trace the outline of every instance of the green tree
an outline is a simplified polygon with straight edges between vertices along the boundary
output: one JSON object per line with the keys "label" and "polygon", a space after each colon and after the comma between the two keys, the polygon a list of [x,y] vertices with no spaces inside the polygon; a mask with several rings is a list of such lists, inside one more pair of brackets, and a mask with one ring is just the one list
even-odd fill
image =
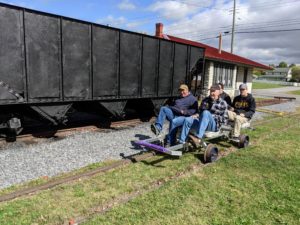
{"label": "green tree", "polygon": [[290,68],[297,66],[293,63],[289,65],[289,69]]}
{"label": "green tree", "polygon": [[292,79],[298,81],[296,82],[300,82],[300,67],[298,66],[296,66],[292,68]]}
{"label": "green tree", "polygon": [[253,73],[254,74],[258,76],[261,76],[262,75],[262,71],[260,70],[255,70],[254,68]]}
{"label": "green tree", "polygon": [[288,66],[286,62],[283,61],[279,63],[278,67],[281,68],[287,68]]}
{"label": "green tree", "polygon": [[271,67],[275,68],[276,67],[275,64],[269,64],[269,67]]}

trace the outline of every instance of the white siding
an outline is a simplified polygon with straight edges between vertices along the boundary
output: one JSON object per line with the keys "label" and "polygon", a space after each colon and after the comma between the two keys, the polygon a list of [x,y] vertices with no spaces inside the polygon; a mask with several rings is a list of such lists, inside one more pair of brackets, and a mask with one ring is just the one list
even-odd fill
{"label": "white siding", "polygon": [[[233,82],[234,84],[232,88],[225,88],[224,91],[229,94],[232,98],[240,93],[238,89],[240,84],[243,83],[244,75],[244,71],[245,67],[237,66],[235,64],[233,75]],[[206,61],[205,74],[205,83],[204,87],[207,95],[209,94],[209,87],[213,84],[213,80],[214,62],[210,61]],[[252,78],[253,68],[248,68],[247,79],[247,84],[249,92],[251,93],[252,89]]]}
{"label": "white siding", "polygon": [[[244,73],[245,67],[240,67],[239,65],[237,73],[236,85],[236,89],[237,93],[235,94],[239,94],[239,89],[238,91],[239,85],[243,83],[244,75]],[[252,91],[252,78],[253,68],[248,68],[247,78],[247,82],[248,90],[251,94]]]}

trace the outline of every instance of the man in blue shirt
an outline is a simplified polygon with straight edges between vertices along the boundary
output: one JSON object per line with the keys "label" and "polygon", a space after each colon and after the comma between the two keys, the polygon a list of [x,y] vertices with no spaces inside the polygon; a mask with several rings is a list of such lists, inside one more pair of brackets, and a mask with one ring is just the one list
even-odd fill
{"label": "man in blue shirt", "polygon": [[228,120],[227,105],[226,101],[220,97],[220,88],[217,84],[211,86],[210,91],[210,96],[203,99],[199,108],[199,113],[193,115],[185,118],[183,125],[182,130],[179,141],[180,143],[184,143],[186,140],[190,130],[192,126],[196,128],[196,136],[192,135],[189,135],[189,139],[190,138],[194,147],[199,147],[202,139],[204,135],[205,131],[211,131],[215,132],[220,129],[221,125],[226,124]]}
{"label": "man in blue shirt", "polygon": [[159,135],[163,128],[163,125],[166,118],[170,123],[170,129],[172,126],[172,120],[178,117],[182,117],[183,119],[196,113],[198,108],[198,104],[197,100],[189,91],[189,89],[187,85],[183,84],[179,86],[180,97],[173,102],[170,106],[165,106],[161,107],[160,111],[155,123],[151,124],[151,129],[154,134]]}

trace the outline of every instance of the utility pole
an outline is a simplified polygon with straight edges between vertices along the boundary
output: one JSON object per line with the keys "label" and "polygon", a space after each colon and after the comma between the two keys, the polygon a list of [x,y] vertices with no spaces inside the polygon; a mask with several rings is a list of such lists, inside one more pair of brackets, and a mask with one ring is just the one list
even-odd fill
{"label": "utility pole", "polygon": [[220,33],[218,37],[219,37],[219,48],[218,53],[221,54],[222,52],[222,33]]}
{"label": "utility pole", "polygon": [[233,53],[234,40],[235,26],[235,21],[236,7],[236,0],[234,0],[233,15],[232,31],[231,40],[231,53]]}

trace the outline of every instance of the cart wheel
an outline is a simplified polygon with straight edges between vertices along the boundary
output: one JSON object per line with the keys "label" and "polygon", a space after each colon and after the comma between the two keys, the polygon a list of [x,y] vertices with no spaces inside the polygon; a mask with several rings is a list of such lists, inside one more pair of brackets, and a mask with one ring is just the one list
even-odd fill
{"label": "cart wheel", "polygon": [[204,162],[207,163],[213,162],[217,160],[218,156],[218,148],[212,144],[209,144],[206,148],[204,154]]}
{"label": "cart wheel", "polygon": [[238,146],[240,148],[246,148],[249,144],[249,136],[241,134],[239,137],[239,141]]}

